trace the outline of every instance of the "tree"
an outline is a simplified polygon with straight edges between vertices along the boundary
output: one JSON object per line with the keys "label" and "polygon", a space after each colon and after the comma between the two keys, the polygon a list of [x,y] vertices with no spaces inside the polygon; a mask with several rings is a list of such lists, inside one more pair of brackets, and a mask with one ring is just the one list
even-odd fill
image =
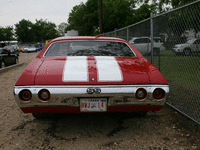
{"label": "tree", "polygon": [[[69,25],[67,26],[66,31],[69,30],[78,30],[80,36],[81,35],[91,35],[95,32],[94,31],[93,27],[98,25],[95,20],[99,19],[98,18],[97,13],[96,14],[93,10],[95,9],[97,12],[97,4],[94,3],[98,1],[90,0],[86,3],[86,5],[82,3],[81,4],[74,7],[73,8],[72,12],[69,15],[68,21]],[[90,2],[94,4],[91,5],[94,7],[90,7]],[[88,5],[88,9],[87,7]],[[91,8],[93,9],[90,9]]]}
{"label": "tree", "polygon": [[157,7],[155,7],[158,13],[159,11],[160,13],[165,11],[169,11],[167,10],[174,8],[172,9],[177,8],[179,7],[190,3],[195,1],[197,0],[160,0],[158,3],[157,0],[136,0],[138,4],[139,3],[145,3],[147,4],[151,2],[151,3]]}
{"label": "tree", "polygon": [[15,29],[15,33],[17,36],[17,40],[21,42],[32,42],[34,38],[32,34],[32,31],[31,30],[33,25],[31,21],[23,19],[24,20],[22,20],[17,24],[15,24],[16,28]]}
{"label": "tree", "polygon": [[48,40],[46,39],[52,39],[58,37],[59,35],[58,31],[56,29],[56,25],[53,23],[45,20],[39,19],[41,20],[36,20],[36,23],[33,25],[32,30],[32,31],[35,35],[35,40],[36,42]]}
{"label": "tree", "polygon": [[[88,0],[85,4],[81,3],[81,4],[74,7],[72,11],[69,15],[68,22],[69,24],[66,30],[70,30],[72,29],[77,30],[79,31],[79,35],[94,35],[98,34],[99,24],[99,5],[97,0]],[[116,28],[120,28],[130,24],[134,22],[133,15],[134,10],[133,9],[135,6],[133,2],[135,1],[131,0],[114,0],[116,1],[110,0],[103,0],[103,9],[102,7],[103,15],[103,31],[105,32],[113,30]]]}
{"label": "tree", "polygon": [[16,26],[15,31],[15,32],[17,36],[18,41],[23,42],[39,42],[44,41],[48,39],[52,39],[58,37],[59,35],[57,30],[56,29],[56,25],[54,23],[48,22],[45,20],[39,19],[41,20],[36,20],[36,23],[34,24],[28,20],[22,19],[19,23],[14,26]]}
{"label": "tree", "polygon": [[68,21],[69,25],[67,26],[66,31],[69,30],[78,30],[80,36],[81,35],[96,35],[98,31],[98,25],[99,27],[98,20],[98,1],[96,0],[88,0],[86,3],[86,4],[81,3],[81,4],[74,7],[73,8],[72,12],[69,15]]}
{"label": "tree", "polygon": [[104,0],[103,3],[103,9],[102,7],[103,15],[103,32],[107,32],[112,31],[116,28],[121,28],[125,26],[127,26],[135,22],[134,18],[135,19],[136,19],[134,15],[134,10],[131,6],[132,5],[132,1],[124,0],[114,0],[116,1],[110,0]]}
{"label": "tree", "polygon": [[[136,1],[138,0],[103,0],[102,3],[103,28],[103,32],[107,32],[112,31],[116,29],[122,28],[126,26],[130,25],[142,20],[146,19],[150,17],[150,13],[155,10],[156,5],[152,4],[152,5],[145,4],[141,5],[137,10],[136,7]],[[97,0],[89,0],[85,3],[86,4],[82,3],[79,5],[75,6],[69,15],[68,22],[69,23],[66,29],[66,31],[71,29],[78,30],[80,36],[81,35],[94,35],[98,34],[99,26],[99,5]]]}
{"label": "tree", "polygon": [[64,23],[61,23],[58,27],[58,31],[61,36],[64,36],[65,32],[65,28],[69,25],[68,24],[63,22]]}
{"label": "tree", "polygon": [[9,27],[0,27],[0,41],[8,41],[13,40],[13,35],[14,35],[13,31],[13,27],[11,26],[7,26]]}

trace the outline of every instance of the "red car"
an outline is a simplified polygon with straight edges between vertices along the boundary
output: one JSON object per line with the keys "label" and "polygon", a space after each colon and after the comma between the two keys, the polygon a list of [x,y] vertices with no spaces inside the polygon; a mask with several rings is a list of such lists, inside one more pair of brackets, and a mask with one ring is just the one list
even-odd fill
{"label": "red car", "polygon": [[97,112],[141,112],[142,115],[149,111],[159,111],[165,103],[169,92],[169,86],[167,81],[157,68],[151,64],[148,60],[141,55],[140,52],[129,43],[123,39],[110,37],[76,36],[72,37],[62,37],[55,39],[48,43],[25,70],[16,83],[14,87],[14,94],[16,102],[24,113],[32,113],[34,117],[39,118],[49,114],[50,113],[74,113]]}

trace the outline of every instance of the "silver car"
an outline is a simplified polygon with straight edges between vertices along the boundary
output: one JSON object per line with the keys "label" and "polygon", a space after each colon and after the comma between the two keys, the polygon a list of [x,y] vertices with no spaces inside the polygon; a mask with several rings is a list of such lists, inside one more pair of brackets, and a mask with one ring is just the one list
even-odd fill
{"label": "silver car", "polygon": [[37,48],[34,46],[25,46],[23,50],[23,54],[25,52],[29,53],[30,52],[37,52]]}
{"label": "silver car", "polygon": [[16,51],[15,47],[13,45],[10,45],[2,47],[7,50],[11,53],[15,53]]}
{"label": "silver car", "polygon": [[[151,39],[148,37],[134,37],[129,41],[139,52],[140,50],[140,53],[144,55],[145,54],[150,54],[151,52]],[[161,40],[158,40],[161,38],[156,39],[158,38],[155,39],[154,37],[153,50],[153,54],[155,55],[159,55],[160,52],[165,50],[166,48],[165,49],[164,43],[161,42]]]}
{"label": "silver car", "polygon": [[196,53],[200,53],[200,40],[199,38],[195,38],[193,39],[192,39],[183,44],[179,44],[175,45],[172,49],[173,51],[176,55],[183,54],[186,56],[192,55],[190,54],[196,52]]}

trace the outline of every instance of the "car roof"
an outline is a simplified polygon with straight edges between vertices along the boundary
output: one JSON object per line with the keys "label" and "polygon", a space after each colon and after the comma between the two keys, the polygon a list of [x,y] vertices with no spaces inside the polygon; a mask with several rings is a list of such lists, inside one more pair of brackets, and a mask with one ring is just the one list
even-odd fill
{"label": "car roof", "polygon": [[125,43],[125,40],[120,38],[113,37],[109,37],[95,36],[65,36],[63,37],[59,37],[55,39],[54,38],[51,42],[59,41],[66,40],[107,40],[120,41],[124,41]]}
{"label": "car roof", "polygon": [[[132,39],[145,38],[151,38],[149,37],[145,37],[141,36],[143,37],[132,37]],[[155,38],[162,38],[160,37],[152,37]]]}

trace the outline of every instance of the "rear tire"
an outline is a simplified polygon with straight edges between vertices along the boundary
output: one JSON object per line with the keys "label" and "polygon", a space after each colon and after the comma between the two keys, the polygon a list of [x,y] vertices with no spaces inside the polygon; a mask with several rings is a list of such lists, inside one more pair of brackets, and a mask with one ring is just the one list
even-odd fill
{"label": "rear tire", "polygon": [[35,117],[37,119],[43,119],[48,118],[48,115],[45,113],[32,113],[33,117]]}
{"label": "rear tire", "polygon": [[19,64],[19,59],[17,57],[15,60],[15,64]]}
{"label": "rear tire", "polygon": [[33,117],[35,117],[37,119],[46,119],[55,118],[56,116],[56,114],[52,113],[32,113]]}
{"label": "rear tire", "polygon": [[148,111],[138,111],[140,112],[135,112],[135,115],[138,117],[145,117]]}
{"label": "rear tire", "polygon": [[1,64],[0,68],[1,66],[1,68],[5,68],[6,67],[4,61],[2,61]]}
{"label": "rear tire", "polygon": [[186,56],[190,56],[191,54],[191,50],[188,48],[187,48],[183,50],[183,54]]}

